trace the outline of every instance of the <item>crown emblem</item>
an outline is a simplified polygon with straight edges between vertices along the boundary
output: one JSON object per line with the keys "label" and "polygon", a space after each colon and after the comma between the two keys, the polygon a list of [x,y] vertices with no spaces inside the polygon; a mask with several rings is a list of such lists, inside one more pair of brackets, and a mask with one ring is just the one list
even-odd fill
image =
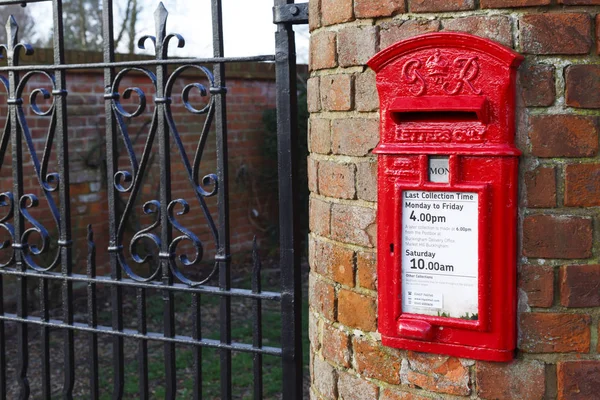
{"label": "crown emblem", "polygon": [[436,83],[442,83],[444,79],[448,74],[449,69],[449,65],[445,59],[441,54],[439,50],[436,50],[434,54],[427,59],[425,66],[427,72],[429,76],[435,78]]}

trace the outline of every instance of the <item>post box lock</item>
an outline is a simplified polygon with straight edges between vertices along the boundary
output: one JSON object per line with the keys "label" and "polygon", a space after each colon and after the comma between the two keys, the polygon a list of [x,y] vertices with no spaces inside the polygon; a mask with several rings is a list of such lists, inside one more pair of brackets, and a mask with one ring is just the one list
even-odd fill
{"label": "post box lock", "polygon": [[419,36],[397,43],[375,55],[367,64],[375,71],[380,103],[380,142],[374,151],[378,156],[378,321],[383,344],[393,347],[493,361],[505,361],[513,358],[516,341],[516,278],[517,176],[519,151],[514,144],[516,70],[523,60],[522,56],[492,41],[461,33],[434,33]]}

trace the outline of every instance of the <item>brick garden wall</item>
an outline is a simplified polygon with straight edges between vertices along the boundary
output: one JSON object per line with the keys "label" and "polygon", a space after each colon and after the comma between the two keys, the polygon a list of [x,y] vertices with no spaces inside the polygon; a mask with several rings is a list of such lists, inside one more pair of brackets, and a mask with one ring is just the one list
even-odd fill
{"label": "brick garden wall", "polygon": [[[600,112],[600,0],[310,0],[311,49],[308,94],[310,117],[309,142],[310,230],[310,307],[311,399],[397,400],[443,398],[520,399],[600,399],[600,250],[599,243],[600,161],[598,150]],[[520,169],[518,290],[519,294],[518,349],[516,360],[509,363],[491,363],[384,348],[377,333],[376,220],[376,158],[370,153],[378,142],[378,103],[373,72],[364,65],[373,54],[403,38],[435,31],[463,31],[497,41],[527,56],[519,71],[517,143],[523,152]]]}
{"label": "brick garden wall", "polygon": [[[250,249],[253,236],[258,235],[259,240],[267,237],[266,229],[276,221],[276,188],[263,183],[265,171],[272,171],[273,161],[266,160],[264,150],[266,129],[262,119],[264,110],[275,108],[275,70],[272,64],[233,64],[227,66],[230,190],[231,239],[233,252]],[[76,272],[85,272],[87,245],[85,240],[87,224],[91,224],[95,233],[99,273],[108,261],[108,225],[104,99],[103,70],[78,70],[67,74],[68,127],[70,162],[70,186],[75,265]],[[178,217],[184,226],[196,234],[205,244],[206,260],[214,247],[207,224],[192,190],[176,147],[171,148],[172,170],[172,199],[183,198],[190,203],[190,213],[183,217]],[[209,87],[206,77],[198,72],[181,76],[173,91],[173,115],[189,158],[192,163],[205,116],[196,116],[187,111],[182,103],[181,95],[183,87],[195,81]],[[154,87],[146,76],[133,72],[124,79],[120,87],[121,96],[127,87],[136,86],[145,91],[148,101],[147,111],[135,119],[124,118],[139,162],[143,151],[153,110]],[[158,198],[158,143],[155,138],[151,166],[146,174],[138,203],[135,208],[136,220],[131,221],[125,233],[125,248],[134,233],[154,222],[153,217],[143,216],[142,203]],[[31,79],[24,93],[27,120],[40,162],[48,131],[50,118],[34,115],[29,106],[29,95],[32,90],[42,87],[51,91],[47,79],[39,75]],[[40,206],[29,211],[52,233],[57,230],[40,187],[28,152],[24,146],[24,193],[35,193],[40,200]],[[215,132],[211,129],[200,170],[201,176],[216,172]],[[0,175],[0,186],[3,191],[11,190],[12,180],[10,145]],[[79,52],[67,52],[67,61],[71,63],[101,62],[102,54]],[[23,57],[22,64],[52,64],[52,51],[41,49],[32,57]],[[119,166],[125,170],[131,169],[122,141],[119,137]],[[7,114],[6,97],[2,92],[0,102],[0,126],[4,126]],[[190,99],[193,107],[202,108],[206,103],[206,98],[202,98],[192,89]],[[137,107],[138,99],[134,93],[130,100],[122,100],[125,109],[131,113]],[[217,220],[216,196],[206,201]],[[48,171],[56,172],[56,143]],[[37,97],[42,109],[47,109],[50,102]],[[132,56],[120,56],[118,61],[129,60]],[[123,205],[130,194],[122,194]]]}

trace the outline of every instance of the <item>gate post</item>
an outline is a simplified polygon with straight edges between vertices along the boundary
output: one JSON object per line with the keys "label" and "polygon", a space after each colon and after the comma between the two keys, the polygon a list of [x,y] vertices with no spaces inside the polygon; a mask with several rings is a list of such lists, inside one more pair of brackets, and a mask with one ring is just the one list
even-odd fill
{"label": "gate post", "polygon": [[294,4],[294,0],[274,0],[274,21],[277,25],[276,40],[277,124],[278,148],[278,176],[280,239],[280,259],[282,291],[281,307],[282,317],[282,343],[283,399],[302,399],[302,354],[301,331],[301,281],[300,252],[298,248],[296,202],[294,197],[297,169],[297,155],[296,150],[297,136],[297,98],[296,75],[296,56],[293,23],[304,23],[308,22],[298,17],[306,14],[307,4]]}

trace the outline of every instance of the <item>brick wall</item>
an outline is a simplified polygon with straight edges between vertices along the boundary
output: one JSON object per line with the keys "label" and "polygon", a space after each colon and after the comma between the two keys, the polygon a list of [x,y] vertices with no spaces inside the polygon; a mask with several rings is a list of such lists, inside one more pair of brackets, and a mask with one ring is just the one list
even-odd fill
{"label": "brick wall", "polygon": [[[267,237],[266,229],[276,221],[277,202],[275,192],[263,175],[273,168],[273,161],[265,159],[264,149],[266,128],[262,120],[264,111],[275,107],[275,80],[274,66],[270,64],[232,64],[227,67],[230,188],[231,241],[234,252],[250,249],[254,234],[260,239]],[[72,224],[73,228],[75,267],[76,272],[85,271],[87,244],[85,240],[87,223],[94,228],[99,269],[105,266],[108,259],[107,251],[108,227],[104,101],[103,70],[79,70],[69,73],[67,79],[68,127],[70,162]],[[205,219],[192,190],[176,147],[172,145],[172,199],[183,198],[190,203],[190,213],[180,218],[183,225],[199,236],[205,245],[205,260],[215,247]],[[191,163],[205,118],[188,112],[182,104],[181,95],[184,86],[196,81],[210,87],[206,77],[197,72],[181,76],[173,91],[173,115]],[[149,79],[141,74],[133,72],[124,79],[120,87],[120,93],[129,86],[140,87],[147,96],[148,106],[144,114],[132,119],[124,118],[139,162],[143,151],[153,110],[154,88]],[[158,198],[158,144],[155,139],[151,157],[152,163],[146,174],[139,200],[134,209],[136,219],[129,222],[125,235],[126,249],[133,234],[154,221],[153,217],[143,215],[142,203]],[[50,91],[47,79],[38,74],[30,80],[24,93],[27,121],[40,162],[51,118],[34,115],[29,106],[29,95],[32,90],[43,87]],[[52,233],[56,231],[55,223],[48,209],[48,205],[40,189],[29,154],[24,146],[24,173],[25,193],[37,194],[41,204],[30,212]],[[200,168],[201,177],[210,173],[216,173],[214,122]],[[0,184],[3,191],[10,190],[12,183],[11,159],[9,146],[0,175]],[[102,54],[80,52],[67,52],[68,62],[88,63],[101,61]],[[33,59],[25,57],[21,63],[43,64],[52,63],[52,51],[43,49],[36,52]],[[119,141],[119,166],[125,170],[131,169],[121,138]],[[0,102],[0,125],[4,126],[7,114],[6,97],[2,92]],[[206,103],[206,98],[202,98],[192,89],[190,99],[193,107],[202,108]],[[129,100],[122,99],[125,110],[132,112],[137,107],[138,99],[134,93]],[[56,172],[56,145],[54,143],[49,172]],[[217,221],[216,197],[206,200]],[[40,107],[45,110],[51,103],[38,96]],[[123,208],[130,194],[121,194]],[[118,61],[129,60],[132,56],[120,56]]]}
{"label": "brick wall", "polygon": [[[600,0],[310,0],[311,47],[308,92],[310,117],[309,144],[310,228],[310,309],[311,399],[377,399],[382,400],[447,398],[516,399],[600,399],[600,250],[598,246],[600,193],[600,160],[598,150],[600,115]],[[435,31],[461,31],[492,39],[525,55],[526,60],[519,71],[517,143],[523,152],[520,168],[518,291],[519,295],[518,350],[515,362],[493,363],[391,349],[382,346],[377,331],[376,222],[376,158],[370,153],[378,142],[378,103],[374,75],[364,64],[373,54],[403,38]]]}

